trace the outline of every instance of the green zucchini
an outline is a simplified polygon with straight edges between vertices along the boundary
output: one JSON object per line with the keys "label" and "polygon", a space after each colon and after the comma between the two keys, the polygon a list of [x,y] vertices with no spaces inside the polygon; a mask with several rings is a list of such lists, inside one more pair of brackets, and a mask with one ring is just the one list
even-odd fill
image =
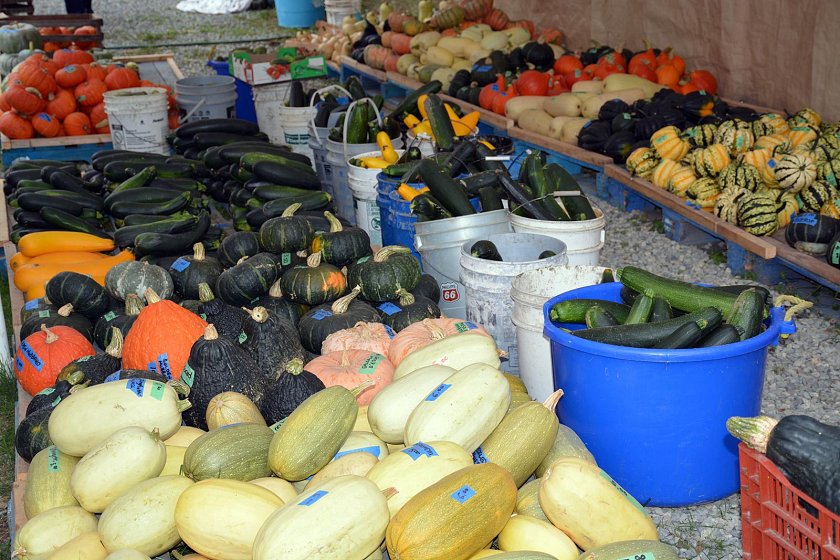
{"label": "green zucchini", "polygon": [[494,243],[488,240],[478,240],[470,247],[470,255],[477,258],[495,261],[503,261],[503,259],[499,253],[497,248]]}
{"label": "green zucchini", "polygon": [[764,297],[765,301],[769,306],[772,302],[772,295],[769,289],[762,286],[754,285],[746,285],[743,284],[739,285],[729,285],[716,287],[716,289],[739,295],[745,290],[749,289],[753,289],[759,292]]}
{"label": "green zucchini", "polygon": [[412,199],[410,206],[412,214],[416,215],[418,221],[430,221],[440,219],[445,219],[454,217],[441,203],[428,193],[423,193]]}
{"label": "green zucchini", "polygon": [[720,312],[714,307],[708,307],[667,321],[629,325],[625,324],[609,327],[604,327],[574,331],[571,333],[575,336],[590,341],[621,346],[644,348],[649,348],[670,335],[678,328],[687,323],[702,320],[706,321],[705,331],[709,331],[715,328],[721,323],[722,317]]}
{"label": "green zucchini", "polygon": [[435,143],[440,150],[450,150],[453,146],[455,135],[454,128],[447,112],[439,96],[435,94],[428,94],[425,101],[424,106]]}
{"label": "green zucchini", "polygon": [[653,293],[651,290],[647,289],[635,300],[626,319],[622,324],[630,325],[647,323],[651,315],[653,304]]}
{"label": "green zucchini", "polygon": [[264,185],[255,188],[252,192],[254,196],[267,201],[279,199],[291,199],[291,198],[307,196],[316,193],[329,196],[324,191],[316,191],[287,186],[275,185]]}
{"label": "green zucchini", "polygon": [[534,196],[528,187],[517,181],[515,181],[506,174],[500,174],[499,180],[512,201],[516,203],[523,210],[532,217],[536,219],[550,221],[557,221],[557,218],[552,214],[543,206],[534,200]]}
{"label": "green zucchini", "polygon": [[623,284],[619,295],[621,300],[629,306],[631,306],[635,300],[639,293]]}
{"label": "green zucchini", "polygon": [[[240,163],[243,156],[255,153],[259,153],[282,157],[285,160],[295,161],[301,164],[305,167],[311,169],[312,163],[311,159],[307,155],[297,153],[284,146],[277,146],[273,144],[241,143],[235,143],[221,147],[219,153],[220,158],[227,163]],[[279,161],[279,163],[284,163],[284,161]]]}
{"label": "green zucchini", "polygon": [[139,154],[128,156],[120,154],[114,154],[114,155],[102,157],[92,162],[92,167],[97,171],[103,172],[106,166],[113,162],[120,161],[131,163],[146,162],[148,166],[165,163],[167,156],[156,154]]}
{"label": "green zucchini", "polygon": [[207,189],[205,184],[194,179],[186,178],[155,178],[146,186],[153,188],[158,188],[171,189],[176,191],[205,192]]}
{"label": "green zucchini", "polygon": [[432,195],[454,216],[461,216],[475,214],[475,210],[470,203],[466,191],[460,183],[445,173],[435,161],[430,159],[424,159],[419,164],[418,171],[423,182],[429,188]]}
{"label": "green zucchini", "polygon": [[350,110],[349,121],[347,125],[346,144],[361,144],[367,142],[368,134],[367,124],[368,124],[367,112],[368,107],[366,103],[358,103]]}
{"label": "green zucchini", "polygon": [[267,202],[262,208],[271,217],[279,216],[290,204],[301,203],[301,211],[322,209],[327,207],[332,201],[332,196],[328,193],[321,191],[305,191],[305,194],[296,195],[291,197],[276,198]]}
{"label": "green zucchini", "polygon": [[165,216],[146,214],[132,214],[127,216],[123,219],[120,227],[125,227],[139,225],[144,225],[171,219],[186,218],[196,218],[193,215],[185,211],[181,211]]}
{"label": "green zucchini", "polygon": [[724,317],[729,315],[738,296],[718,289],[703,287],[688,283],[659,276],[637,267],[628,266],[618,271],[619,280],[626,286],[638,292],[642,292],[647,289],[652,291],[653,296],[660,296],[667,300],[672,307],[690,313],[706,307],[716,307]]}
{"label": "green zucchini", "polygon": [[21,189],[44,190],[53,190],[57,188],[47,182],[40,179],[36,179],[34,180],[23,180],[18,183],[17,188],[19,192]]}
{"label": "green zucchini", "polygon": [[556,252],[549,250],[545,250],[539,254],[538,259],[539,260],[556,256]]}
{"label": "green zucchini", "polygon": [[49,182],[54,188],[90,195],[92,187],[78,176],[67,173],[60,170],[57,170],[49,175]]}
{"label": "green zucchini", "polygon": [[442,164],[444,167],[448,167],[450,171],[450,175],[454,177],[457,176],[465,170],[468,163],[475,159],[476,147],[476,143],[473,139],[465,138],[459,140],[452,150],[447,155]]}
{"label": "green zucchini", "polygon": [[[109,208],[116,203],[127,202],[162,203],[170,200],[177,195],[182,194],[182,192],[165,189],[149,187],[145,187],[141,189],[130,189],[108,195],[105,200],[105,205]],[[186,193],[192,198],[190,191],[182,191]]]}
{"label": "green zucchini", "polygon": [[739,328],[723,322],[722,324],[702,338],[697,346],[699,348],[711,347],[734,343],[741,341],[741,336],[742,332]]}
{"label": "green zucchini", "polygon": [[[39,170],[46,166],[64,167],[69,165],[73,162],[55,160],[37,159],[15,159],[7,169],[7,172],[29,169],[35,169]],[[87,164],[79,163],[75,166],[80,169]]]}
{"label": "green zucchini", "polygon": [[581,194],[568,195],[560,196],[559,199],[565,209],[571,220],[576,221],[595,219],[596,215],[589,200],[581,192],[580,187],[576,180],[561,166],[555,163],[549,163],[545,168],[549,187],[552,191],[569,192],[576,192]]}
{"label": "green zucchini", "polygon": [[74,201],[61,198],[42,193],[54,192],[52,191],[43,191],[39,192],[27,192],[22,194],[16,198],[16,203],[20,208],[30,211],[37,212],[44,207],[51,207],[61,209],[75,216],[81,216],[83,209],[81,205]]}
{"label": "green zucchini", "polygon": [[663,297],[654,297],[649,320],[651,322],[656,322],[673,319],[673,312],[669,303]]}
{"label": "green zucchini", "polygon": [[241,119],[217,118],[190,122],[182,125],[175,131],[176,136],[180,138],[190,138],[200,132],[221,132],[241,135],[244,136],[254,136],[260,132],[259,127],[256,123]]}
{"label": "green zucchini", "polygon": [[194,144],[196,148],[209,148],[215,146],[219,146],[238,142],[259,140],[268,142],[268,136],[261,132],[254,135],[241,135],[232,133],[220,132],[198,132],[193,137]]}
{"label": "green zucchini", "polygon": [[256,177],[266,181],[271,181],[273,184],[312,190],[320,190],[321,186],[320,180],[316,175],[305,173],[300,173],[296,168],[289,166],[276,163],[272,161],[263,161],[256,163],[253,167],[253,172]]}
{"label": "green zucchini", "polygon": [[183,254],[204,236],[210,226],[210,217],[208,212],[202,211],[193,227],[189,230],[177,234],[155,233],[142,233],[135,238],[135,248],[144,254],[165,255],[176,255]]}
{"label": "green zucchini", "polygon": [[45,230],[41,228],[13,228],[10,232],[10,239],[13,243],[18,244],[21,238],[29,233],[33,233],[43,231],[52,231],[52,228]]}
{"label": "green zucchini", "polygon": [[459,179],[464,188],[470,196],[474,196],[478,194],[480,189],[484,187],[500,187],[498,177],[500,172],[496,171],[484,171]]}
{"label": "green zucchini", "polygon": [[630,306],[606,300],[581,298],[563,301],[558,303],[553,306],[550,312],[550,319],[555,322],[560,323],[585,323],[585,313],[590,307],[597,306],[610,313],[619,323],[623,323],[626,319],[630,311]]}
{"label": "green zucchini", "polygon": [[490,211],[503,209],[503,205],[502,200],[497,190],[491,186],[487,186],[479,189],[478,194],[481,206],[482,212],[486,212]]}
{"label": "green zucchini", "polygon": [[704,328],[708,325],[707,321],[700,319],[700,320],[688,322],[680,326],[669,335],[657,342],[652,348],[657,349],[678,349],[693,348],[704,335]]}
{"label": "green zucchini", "polygon": [[110,213],[117,218],[123,218],[130,214],[148,214],[167,215],[178,211],[184,208],[189,204],[191,197],[189,193],[185,192],[176,195],[168,201],[161,203],[127,201],[114,203],[110,208]]}
{"label": "green zucchini", "polygon": [[729,315],[725,316],[726,322],[735,327],[741,331],[741,340],[745,340],[753,337],[757,335],[761,332],[762,322],[766,312],[765,300],[763,294],[754,288],[750,288],[742,292],[738,295]]}
{"label": "green zucchini", "polygon": [[[115,182],[119,182],[127,180],[144,169],[149,163],[141,161],[136,162],[120,160],[107,164],[103,172],[108,180]],[[195,169],[192,164],[184,163],[167,163],[155,163],[156,176],[164,178],[190,178],[194,175]]]}
{"label": "green zucchini", "polygon": [[156,175],[156,170],[155,166],[150,166],[141,170],[131,177],[125,180],[114,188],[112,191],[113,193],[125,190],[142,187],[149,183]]}
{"label": "green zucchini", "polygon": [[585,323],[588,328],[606,327],[618,325],[619,323],[615,317],[599,305],[595,305],[588,309],[585,314]]}
{"label": "green zucchini", "polygon": [[390,177],[402,177],[412,169],[416,167],[416,161],[408,161],[403,163],[392,164],[382,170],[382,173]]}
{"label": "green zucchini", "polygon": [[402,122],[406,115],[410,113],[413,114],[417,109],[417,102],[422,95],[428,95],[438,93],[442,87],[442,83],[438,80],[433,80],[428,83],[408,94],[394,109],[388,116]]}
{"label": "green zucchini", "polygon": [[478,143],[475,148],[475,153],[479,160],[479,165],[484,171],[492,170],[502,172],[508,175],[508,171],[503,162],[498,160],[488,160],[487,157],[496,157],[498,154],[496,150],[489,148],[482,143]]}
{"label": "green zucchini", "polygon": [[58,208],[54,208],[45,206],[39,210],[39,214],[42,219],[57,228],[68,231],[85,233],[105,238],[112,238],[107,234],[84,219],[73,215]]}
{"label": "green zucchini", "polygon": [[23,227],[49,229],[55,226],[51,223],[46,221],[40,216],[39,212],[19,211],[22,209],[16,209],[16,214],[13,216],[16,223]]}
{"label": "green zucchini", "polygon": [[288,157],[284,155],[274,153],[258,152],[247,152],[239,158],[238,162],[241,167],[251,172],[257,163],[265,161],[273,162],[280,165],[293,168],[298,171],[314,175],[316,173],[311,166],[307,164]]}
{"label": "green zucchini", "polygon": [[350,95],[353,100],[356,101],[366,97],[367,95],[358,77],[354,76],[350,76],[345,83],[345,88]]}

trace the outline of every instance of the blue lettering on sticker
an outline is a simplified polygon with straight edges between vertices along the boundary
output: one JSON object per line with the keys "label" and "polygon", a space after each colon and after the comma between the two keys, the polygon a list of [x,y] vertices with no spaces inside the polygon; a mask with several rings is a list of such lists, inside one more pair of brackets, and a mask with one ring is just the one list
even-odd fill
{"label": "blue lettering on sticker", "polygon": [[459,489],[452,494],[451,493],[451,497],[460,503],[463,504],[469,500],[476,495],[476,491],[468,485],[465,485]]}
{"label": "blue lettering on sticker", "polygon": [[39,372],[42,370],[44,364],[42,360],[30,345],[25,341],[23,341],[20,346],[20,349],[24,356],[31,365]]}
{"label": "blue lettering on sticker", "polygon": [[445,392],[451,387],[451,384],[442,383],[437,387],[426,397],[425,401],[435,401]]}
{"label": "blue lettering on sticker", "polygon": [[104,383],[113,382],[119,380],[121,375],[122,370],[120,369],[109,375],[103,380]]}
{"label": "blue lettering on sticker", "polygon": [[329,493],[326,491],[320,490],[315,492],[311,495],[305,499],[298,503],[298,505],[303,506],[311,506]]}
{"label": "blue lettering on sticker", "polygon": [[435,449],[431,446],[422,442],[418,442],[412,446],[401,450],[404,453],[411,457],[414,462],[422,456],[430,457],[439,456]]}
{"label": "blue lettering on sticker", "polygon": [[312,318],[319,321],[327,317],[332,316],[332,314],[329,310],[325,309],[320,309],[313,313]]}
{"label": "blue lettering on sticker", "polygon": [[159,355],[157,360],[158,366],[159,371],[170,380],[172,379],[171,369],[168,358],[168,353],[164,353]]}
{"label": "blue lettering on sticker", "polygon": [[20,357],[16,357],[15,362],[17,371],[22,371],[24,364]]}
{"label": "blue lettering on sticker", "polygon": [[389,316],[391,316],[403,310],[402,308],[390,302],[385,302],[378,306],[379,311],[380,310]]}
{"label": "blue lettering on sticker", "polygon": [[489,460],[483,451],[481,446],[474,451],[472,455],[474,464],[478,464],[489,463]]}
{"label": "blue lettering on sticker", "polygon": [[134,378],[127,381],[126,388],[134,393],[138,397],[142,397],[144,393],[145,383],[145,379],[141,378]]}
{"label": "blue lettering on sticker", "polygon": [[24,309],[29,310],[36,309],[38,306],[41,300],[39,299],[34,299],[25,303],[24,308]]}
{"label": "blue lettering on sticker", "polygon": [[795,216],[791,221],[792,224],[805,224],[811,226],[815,226],[818,221],[816,214],[812,213],[806,213],[804,214],[800,214]]}
{"label": "blue lettering on sticker", "polygon": [[339,458],[345,455],[356,453],[365,452],[373,455],[378,458],[379,458],[382,449],[378,446],[370,446],[368,447],[356,448],[344,451],[340,451],[334,456],[334,460]]}
{"label": "blue lettering on sticker", "polygon": [[182,272],[190,266],[190,261],[189,261],[182,257],[180,257],[170,265],[170,268],[178,272]]}
{"label": "blue lettering on sticker", "polygon": [[396,335],[395,331],[389,326],[388,325],[384,325],[385,332],[388,334],[389,338],[393,339]]}
{"label": "blue lettering on sticker", "polygon": [[147,367],[148,371],[152,372],[156,372],[157,370],[157,366],[156,362],[149,362],[147,365]]}

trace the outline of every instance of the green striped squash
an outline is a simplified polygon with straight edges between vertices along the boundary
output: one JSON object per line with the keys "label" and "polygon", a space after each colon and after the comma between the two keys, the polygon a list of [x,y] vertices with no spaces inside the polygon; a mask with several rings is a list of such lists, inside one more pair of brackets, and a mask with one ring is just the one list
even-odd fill
{"label": "green striped squash", "polygon": [[823,181],[836,188],[840,186],[840,181],[837,180],[840,178],[840,158],[833,158],[820,163],[817,168],[817,179]]}
{"label": "green striped squash", "polygon": [[43,512],[56,507],[79,505],[70,488],[70,475],[79,458],[64,454],[54,446],[50,446],[37,453],[30,463],[23,497],[24,509],[27,518],[31,518]]}
{"label": "green striped squash", "polygon": [[686,196],[694,201],[700,206],[705,208],[714,206],[717,199],[721,192],[721,189],[716,179],[711,177],[704,177],[693,181],[686,191]]}
{"label": "green striped squash", "polygon": [[717,125],[710,123],[688,127],[683,134],[686,138],[691,146],[695,148],[702,148],[710,145],[714,143],[717,130]]}
{"label": "green striped squash", "polygon": [[515,513],[524,515],[528,515],[538,519],[549,521],[539,504],[539,491],[541,480],[540,478],[535,478],[522,486],[517,493],[517,499],[515,507]]}
{"label": "green striped squash", "polygon": [[715,136],[715,143],[723,144],[732,155],[748,151],[754,144],[754,139],[751,124],[739,119],[734,119],[725,121],[718,126]]}
{"label": "green striped squash", "polygon": [[837,190],[832,186],[826,182],[818,181],[814,181],[812,184],[798,192],[802,202],[802,209],[806,211],[818,213],[824,205],[833,200],[837,195]]}
{"label": "green striped squash", "polygon": [[763,184],[760,173],[757,168],[752,165],[745,163],[732,162],[721,170],[718,176],[718,183],[722,190],[742,188],[753,192],[760,188]]}
{"label": "green striped squash", "polygon": [[718,175],[731,162],[727,148],[722,144],[713,144],[709,146],[695,151],[695,155],[692,163],[694,172],[698,177],[713,177]]}
{"label": "green striped squash", "polygon": [[267,460],[269,448],[275,432],[263,424],[240,423],[223,426],[200,436],[189,445],[184,456],[184,475],[195,481],[199,481],[211,478],[230,479],[248,482],[271,474]]}
{"label": "green striped squash", "polygon": [[551,448],[546,456],[537,468],[535,473],[537,477],[542,477],[551,465],[558,460],[565,457],[575,457],[596,464],[595,459],[591,453],[573,429],[567,426],[560,424],[554,441]]}
{"label": "green striped squash", "polygon": [[738,203],[737,218],[739,226],[749,233],[759,236],[765,236],[770,235],[775,232],[778,228],[777,208],[775,202],[770,198],[762,194],[756,193],[749,193],[741,198]]}
{"label": "green striped squash", "polygon": [[641,558],[656,560],[678,560],[680,555],[670,546],[655,540],[630,540],[616,542],[590,549],[579,556],[577,560],[621,560]]}
{"label": "green striped squash", "polygon": [[545,458],[551,448],[557,433],[559,422],[554,411],[557,404],[562,395],[562,390],[557,390],[543,403],[531,401],[516,408],[507,414],[477,450],[473,454],[474,462],[479,463],[491,462],[506,468],[513,476],[517,487],[522,485],[531,475]]}
{"label": "green striped squash", "polygon": [[797,112],[788,119],[788,123],[791,128],[795,126],[804,126],[819,127],[823,120],[820,114],[810,107],[806,107]]}
{"label": "green striped squash", "polygon": [[800,154],[792,154],[784,154],[781,158],[775,158],[774,173],[779,184],[782,188],[791,190],[797,192],[810,185],[816,179],[817,171],[816,164],[812,159]]}

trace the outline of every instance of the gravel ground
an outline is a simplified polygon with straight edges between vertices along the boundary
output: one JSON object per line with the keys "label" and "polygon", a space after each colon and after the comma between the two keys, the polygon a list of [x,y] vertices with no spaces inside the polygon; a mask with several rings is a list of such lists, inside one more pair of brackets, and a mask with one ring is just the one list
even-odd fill
{"label": "gravel ground", "polygon": [[[254,45],[246,40],[281,36],[285,33],[277,28],[274,9],[227,16],[209,16],[177,12],[175,0],[145,0],[140,6],[138,2],[94,0],[95,12],[105,19],[106,46],[147,45],[127,52],[140,53],[174,52],[178,63],[186,75],[213,73],[205,66],[214,41],[242,41],[234,44],[218,46],[217,52],[225,55],[236,45]],[[831,423],[840,424],[840,371],[836,366],[840,361],[840,330],[837,323],[829,318],[837,310],[832,308],[836,294],[822,295],[829,304],[797,316],[798,332],[768,353],[763,412],[776,416],[797,413],[809,414]],[[678,278],[715,284],[744,282],[728,270],[717,251],[676,244],[657,232],[659,222],[637,213],[628,214],[601,203],[607,219],[607,241],[602,254],[602,262],[615,267],[632,264]],[[714,503],[686,508],[650,508],[663,539],[680,550],[681,557],[714,560],[741,558],[740,501],[736,495]],[[55,0],[39,0],[36,4],[37,14],[63,13],[63,3]],[[212,44],[171,47],[150,45],[199,42]],[[792,286],[777,286],[777,290],[788,293]]]}

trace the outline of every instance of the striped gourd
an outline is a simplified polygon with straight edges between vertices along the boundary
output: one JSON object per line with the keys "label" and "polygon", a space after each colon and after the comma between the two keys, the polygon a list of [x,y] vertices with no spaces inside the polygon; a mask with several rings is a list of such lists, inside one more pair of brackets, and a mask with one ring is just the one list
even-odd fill
{"label": "striped gourd", "polygon": [[738,204],[737,217],[738,225],[749,233],[759,236],[765,236],[770,235],[778,229],[777,207],[773,200],[769,197],[759,193],[750,193],[740,198]]}
{"label": "striped gourd", "polygon": [[789,142],[786,132],[785,134],[777,133],[778,134],[767,135],[757,138],[753,146],[754,149],[768,149],[772,151],[783,152],[789,151]]}
{"label": "striped gourd", "polygon": [[696,180],[690,185],[686,191],[686,197],[692,199],[701,207],[705,208],[714,207],[715,202],[721,193],[721,190],[716,179],[709,177],[705,177]]}
{"label": "striped gourd", "polygon": [[717,129],[717,125],[710,123],[688,127],[683,133],[683,135],[687,140],[691,147],[700,148],[708,146],[714,143],[714,140]]}
{"label": "striped gourd", "polygon": [[679,162],[680,164],[688,167],[693,168],[696,157],[700,150],[690,150]]}
{"label": "striped gourd", "polygon": [[673,172],[674,172],[680,167],[681,167],[679,163],[673,160],[667,159],[662,159],[653,172],[650,179],[653,184],[659,188],[666,189],[668,185],[668,182]]}
{"label": "striped gourd", "polygon": [[528,515],[542,520],[549,521],[539,504],[539,490],[541,478],[535,478],[522,486],[517,493],[517,498],[515,508],[515,513],[519,514]]}
{"label": "striped gourd", "polygon": [[840,209],[834,201],[830,201],[823,205],[819,213],[836,219],[840,219]]}
{"label": "striped gourd", "polygon": [[764,183],[770,185],[778,185],[773,170],[767,163],[772,159],[772,154],[771,150],[764,148],[760,148],[747,151],[739,155],[737,160],[739,163],[752,165],[758,170]]}
{"label": "striped gourd", "polygon": [[715,203],[714,210],[715,215],[727,222],[737,224],[738,218],[738,201],[750,192],[745,189],[741,188],[723,189]]}
{"label": "striped gourd", "polygon": [[780,134],[784,135],[790,130],[786,120],[778,114],[771,113],[767,113],[751,123],[753,134],[757,139],[764,136]]}
{"label": "striped gourd", "polygon": [[657,151],[647,147],[640,147],[633,151],[628,157],[625,164],[630,173],[645,179],[649,178],[661,159]]}
{"label": "striped gourd", "polygon": [[723,168],[730,164],[731,162],[727,148],[721,144],[713,144],[707,147],[694,151],[693,165],[694,173],[699,177],[713,177],[718,175]]}
{"label": "striped gourd", "polygon": [[687,141],[683,139],[679,129],[674,126],[666,126],[656,131],[651,138],[651,145],[663,159],[670,159],[676,161],[680,160],[688,153],[690,146]]}
{"label": "striped gourd", "polygon": [[788,136],[791,145],[794,149],[800,146],[806,146],[810,149],[814,146],[817,140],[817,132],[815,128],[811,126],[796,126],[791,129]]}
{"label": "striped gourd", "polygon": [[774,172],[779,185],[783,188],[798,192],[812,183],[816,178],[817,173],[816,164],[813,160],[804,156],[796,154],[786,154],[779,158],[774,158],[775,162]]}
{"label": "striped gourd", "polygon": [[780,228],[788,225],[793,215],[799,211],[799,204],[795,194],[785,191],[777,201],[777,218]]}
{"label": "striped gourd", "polygon": [[802,189],[799,193],[802,203],[802,209],[809,212],[819,212],[823,206],[834,199],[837,195],[836,189],[827,183],[819,181],[815,181],[808,186]]}
{"label": "striped gourd", "polygon": [[473,454],[474,462],[479,463],[491,462],[507,469],[513,476],[517,487],[521,486],[531,475],[541,463],[551,448],[557,432],[559,423],[554,410],[563,393],[559,390],[551,394],[544,403],[530,401],[518,407],[505,416],[494,430]]}
{"label": "striped gourd", "polygon": [[722,190],[737,188],[743,188],[753,192],[760,188],[763,183],[758,169],[751,165],[747,164],[741,164],[737,162],[733,162],[724,168],[718,176],[718,182]]}
{"label": "striped gourd", "polygon": [[732,155],[744,152],[750,149],[754,143],[754,138],[750,124],[739,119],[733,119],[724,122],[719,125],[715,137],[715,143],[719,143],[724,145]]}
{"label": "striped gourd", "polygon": [[517,489],[510,472],[496,464],[488,463],[466,467],[445,477],[409,500],[391,521],[386,532],[386,544],[391,560],[466,560],[490,543],[502,530],[514,509],[517,495]]}
{"label": "striped gourd", "polygon": [[826,150],[835,153],[840,152],[840,138],[834,130],[829,130],[825,127],[821,127],[817,143],[818,146],[824,146]]}
{"label": "striped gourd", "polygon": [[680,165],[671,175],[669,179],[667,188],[669,192],[678,196],[684,197],[686,189],[698,178],[690,167]]}
{"label": "striped gourd", "polygon": [[820,114],[810,107],[807,107],[802,109],[789,118],[788,122],[792,129],[794,126],[803,125],[815,127],[819,127],[823,120]]}

